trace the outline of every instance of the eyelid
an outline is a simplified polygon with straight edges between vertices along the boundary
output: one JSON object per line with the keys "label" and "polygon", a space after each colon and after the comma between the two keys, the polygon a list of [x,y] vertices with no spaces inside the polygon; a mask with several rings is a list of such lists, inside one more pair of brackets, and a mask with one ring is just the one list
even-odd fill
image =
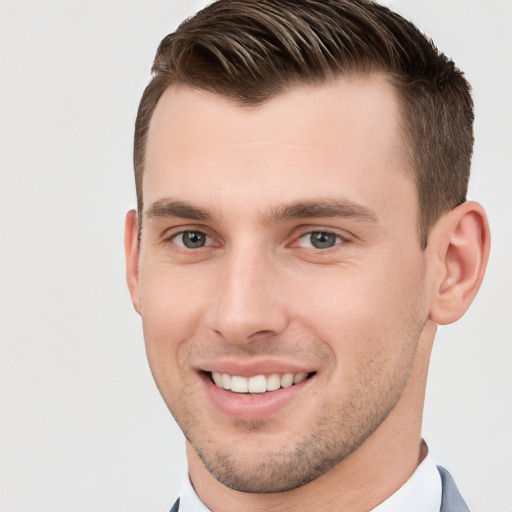
{"label": "eyelid", "polygon": [[[185,230],[174,234],[169,238],[173,243],[182,249],[187,250],[194,250],[194,251],[212,246],[214,241],[212,237],[206,233],[195,230]],[[181,235],[181,237],[186,233],[194,233],[204,235],[205,239],[204,245],[194,248],[188,247],[181,241],[180,243],[177,241]]]}
{"label": "eyelid", "polygon": [[[286,245],[289,247],[297,246],[299,240],[304,237],[318,232],[332,234],[341,240],[332,247],[324,249],[310,248],[316,251],[326,252],[346,243],[349,243],[358,238],[354,235],[343,230],[337,228],[313,225],[303,225],[297,227],[294,231],[298,234],[292,235],[292,241]],[[180,225],[167,228],[161,233],[160,237],[163,244],[171,242],[177,246],[186,250],[192,250],[184,247],[180,244],[176,244],[173,239],[186,232],[197,232],[203,234],[214,243],[209,242],[203,247],[210,247],[214,245],[220,246],[224,244],[222,240],[215,232],[213,233],[207,226],[199,225]]]}
{"label": "eyelid", "polygon": [[[354,241],[357,237],[346,231],[338,228],[329,227],[318,225],[308,225],[306,226],[300,226],[295,230],[297,234],[293,238],[293,242],[289,245],[294,245],[302,238],[306,236],[310,235],[314,233],[324,233],[333,235],[337,237],[344,243],[348,243]],[[342,244],[338,243],[330,249]]]}
{"label": "eyelid", "polygon": [[325,252],[334,249],[348,241],[348,240],[339,234],[331,231],[323,230],[312,230],[305,233],[300,236],[296,239],[298,244],[303,239],[305,239],[316,233],[320,233],[334,236],[336,239],[334,245],[327,247],[323,248],[315,247],[310,242],[310,246],[305,246],[299,245],[300,247],[317,251]]}
{"label": "eyelid", "polygon": [[[173,242],[176,246],[186,250],[191,250],[183,246],[174,242],[175,238],[187,232],[191,232],[200,233],[206,236],[210,240],[214,242],[219,238],[213,234],[210,229],[204,226],[190,225],[180,225],[165,229],[161,234],[160,237],[163,243]],[[209,247],[215,244],[211,243],[209,243],[203,247]],[[217,242],[219,246],[222,243]]]}

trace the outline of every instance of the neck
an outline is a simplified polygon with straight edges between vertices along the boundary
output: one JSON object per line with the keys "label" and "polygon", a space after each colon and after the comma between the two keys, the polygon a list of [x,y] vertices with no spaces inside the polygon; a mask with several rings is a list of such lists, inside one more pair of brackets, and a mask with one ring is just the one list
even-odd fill
{"label": "neck", "polygon": [[348,457],[322,476],[300,487],[286,492],[253,494],[235,491],[218,482],[207,470],[192,446],[187,441],[187,454],[190,478],[195,491],[206,506],[214,512],[221,510],[227,512],[249,510],[256,512],[271,511],[307,511],[330,512],[334,509],[340,512],[368,512],[396,492],[411,476],[426,455],[426,448],[421,439],[422,413],[431,343],[420,342],[416,359],[409,381],[399,401],[385,420],[371,436]]}

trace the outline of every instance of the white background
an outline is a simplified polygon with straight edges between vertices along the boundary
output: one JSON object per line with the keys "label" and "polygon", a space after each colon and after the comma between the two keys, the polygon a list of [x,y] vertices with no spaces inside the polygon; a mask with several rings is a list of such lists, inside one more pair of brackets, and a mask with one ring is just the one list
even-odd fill
{"label": "white background", "polygon": [[[205,2],[182,1],[75,0],[0,0],[0,398],[0,511],[5,512],[106,512],[167,511],[178,491],[184,467],[183,439],[154,387],[145,359],[140,321],[132,309],[124,281],[123,228],[124,212],[135,205],[131,158],[133,125],[138,100],[149,77],[149,67],[160,39]],[[512,202],[512,2],[508,0],[415,1],[397,0],[386,3],[413,19],[466,73],[473,85],[476,105],[476,143],[470,196],[486,206],[493,231],[492,255],[482,291],[464,320],[441,330],[434,349],[424,421],[424,434],[436,459],[451,471],[473,512],[512,512]]]}

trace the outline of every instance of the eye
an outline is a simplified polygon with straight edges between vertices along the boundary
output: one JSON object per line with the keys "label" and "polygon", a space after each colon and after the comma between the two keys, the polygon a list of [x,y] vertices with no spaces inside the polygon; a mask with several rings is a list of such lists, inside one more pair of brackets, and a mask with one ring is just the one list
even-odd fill
{"label": "eye", "polygon": [[184,248],[189,249],[198,249],[207,246],[211,245],[212,241],[211,237],[202,232],[198,231],[184,231],[177,234],[172,237],[172,241],[177,245]]}
{"label": "eye", "polygon": [[322,249],[328,249],[340,244],[344,241],[342,237],[331,232],[323,231],[314,231],[308,233],[304,235],[299,238],[298,243],[301,247],[307,248]]}

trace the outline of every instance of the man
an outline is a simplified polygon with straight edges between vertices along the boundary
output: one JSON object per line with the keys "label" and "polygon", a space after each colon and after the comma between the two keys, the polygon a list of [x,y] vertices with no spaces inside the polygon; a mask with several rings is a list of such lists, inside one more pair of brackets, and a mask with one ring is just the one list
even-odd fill
{"label": "man", "polygon": [[437,326],[458,320],[469,307],[482,281],[489,250],[489,231],[483,207],[466,199],[473,140],[473,108],[468,85],[462,73],[410,23],[386,8],[365,0],[231,0],[218,0],[162,40],[153,67],[154,75],[141,100],[136,124],[134,158],[139,211],[128,212],[126,223],[127,276],[133,303],[142,318],[148,358],[158,388],[186,437],[190,481],[172,510],[195,510],[438,511],[468,510],[447,471],[435,466],[421,437],[422,411],[429,358]]}

